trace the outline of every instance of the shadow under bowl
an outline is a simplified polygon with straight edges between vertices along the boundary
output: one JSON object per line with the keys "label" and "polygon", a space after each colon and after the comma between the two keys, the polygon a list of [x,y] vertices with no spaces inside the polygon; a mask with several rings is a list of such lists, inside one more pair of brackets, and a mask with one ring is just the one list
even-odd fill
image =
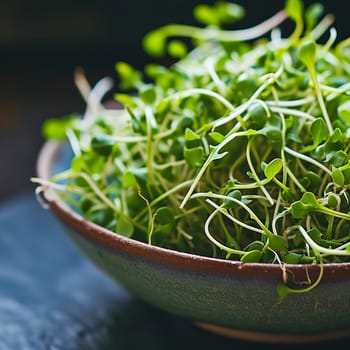
{"label": "shadow under bowl", "polygon": [[[57,197],[50,195],[45,198],[53,214],[63,225],[70,238],[93,263],[133,294],[148,303],[167,312],[189,319],[202,328],[223,335],[258,342],[297,343],[327,340],[343,337],[350,335],[350,263],[325,264],[323,277],[319,285],[310,292],[304,293],[290,294],[283,298],[278,297],[276,286],[282,281],[282,270],[277,264],[245,263],[205,257],[173,251],[146,244],[109,231],[86,220],[76,213]],[[68,156],[63,144],[48,142],[43,146],[37,161],[38,177],[49,179],[54,170]],[[319,274],[319,265],[287,265],[288,274],[296,281],[315,280]]]}

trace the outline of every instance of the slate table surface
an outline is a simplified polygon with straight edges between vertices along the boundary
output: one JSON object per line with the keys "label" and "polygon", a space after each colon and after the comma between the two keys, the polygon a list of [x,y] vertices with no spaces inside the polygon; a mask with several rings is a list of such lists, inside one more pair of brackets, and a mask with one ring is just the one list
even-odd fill
{"label": "slate table surface", "polygon": [[[49,211],[43,209],[36,200],[33,189],[29,188],[0,203],[0,350],[81,350],[168,349],[283,349],[293,349],[295,345],[262,344],[225,338],[199,329],[189,321],[170,315],[147,304],[131,295],[122,287],[98,270],[73,244],[63,232],[60,225]],[[345,338],[325,343],[301,344],[298,348],[320,349],[320,345],[333,346],[338,349],[347,347],[350,339]]]}

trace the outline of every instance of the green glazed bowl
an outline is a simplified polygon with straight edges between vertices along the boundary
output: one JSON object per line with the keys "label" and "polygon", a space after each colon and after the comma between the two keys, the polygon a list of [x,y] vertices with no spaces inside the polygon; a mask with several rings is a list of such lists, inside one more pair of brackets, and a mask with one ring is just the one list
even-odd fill
{"label": "green glazed bowl", "polygon": [[[278,265],[257,263],[244,263],[204,257],[167,250],[136,241],[111,232],[86,220],[72,210],[48,190],[44,194],[44,198],[53,214],[63,225],[70,238],[93,263],[133,294],[148,303],[167,312],[192,320],[195,324],[203,328],[226,336],[263,342],[298,343],[333,339],[350,335],[350,263],[324,265],[324,274],[319,285],[310,292],[304,293],[290,294],[283,298],[278,297],[276,286],[282,281],[282,270]],[[39,155],[37,165],[39,177],[47,179],[65,154],[63,145],[47,141]],[[287,273],[297,281],[315,280],[319,273],[319,265],[287,265]]]}

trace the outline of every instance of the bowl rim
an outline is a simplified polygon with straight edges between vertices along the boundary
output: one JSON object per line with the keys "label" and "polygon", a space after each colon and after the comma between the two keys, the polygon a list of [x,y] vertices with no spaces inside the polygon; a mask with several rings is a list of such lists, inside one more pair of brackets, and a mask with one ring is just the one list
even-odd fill
{"label": "bowl rim", "polygon": [[[75,212],[56,195],[51,190],[49,195],[45,195],[45,190],[42,194],[44,200],[50,209],[58,219],[76,231],[82,236],[102,248],[107,250],[112,253],[117,249],[121,253],[127,254],[151,262],[170,267],[174,267],[191,271],[210,273],[218,275],[222,274],[231,276],[267,278],[271,278],[275,280],[281,280],[283,273],[280,264],[245,262],[235,261],[197,255],[164,248],[152,245],[126,237],[95,224],[87,220]],[[50,179],[53,165],[57,156],[66,143],[57,141],[44,141],[37,157],[36,168],[36,172],[38,177],[46,180]],[[292,274],[298,282],[306,277],[317,278],[320,268],[318,264],[285,264],[286,270]],[[327,278],[327,280],[338,279],[348,279],[350,275],[350,263],[324,263],[323,279]]]}

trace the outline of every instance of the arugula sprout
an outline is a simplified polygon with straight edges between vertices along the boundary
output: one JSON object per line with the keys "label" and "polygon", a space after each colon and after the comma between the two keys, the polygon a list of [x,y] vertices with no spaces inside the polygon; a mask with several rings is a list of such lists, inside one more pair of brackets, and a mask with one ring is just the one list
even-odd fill
{"label": "arugula sprout", "polygon": [[[335,45],[336,35],[331,14],[320,18],[324,8],[316,2],[305,10],[301,0],[288,0],[284,9],[262,23],[247,29],[233,30],[225,28],[244,16],[244,8],[232,3],[218,2],[212,6],[200,5],[195,8],[194,15],[204,27],[168,24],[146,35],[143,45],[147,52],[157,57],[170,53],[177,59],[171,67],[153,63],[140,72],[123,61],[115,65],[120,81],[120,90],[114,97],[123,105],[122,110],[106,109],[100,102],[110,85],[107,81],[91,89],[81,72],[77,72],[76,82],[87,102],[87,111],[83,117],[47,120],[43,128],[48,138],[65,135],[72,146],[74,157],[69,169],[53,176],[49,183],[40,179],[34,181],[57,190],[64,200],[89,220],[122,235],[170,249],[224,259],[277,264],[285,271],[285,264],[321,264],[319,278],[306,288],[284,284],[277,287],[280,296],[312,290],[321,280],[324,263],[350,262],[350,63],[349,56],[350,38]],[[291,35],[284,37],[280,25],[285,20],[295,21],[295,28]],[[319,40],[328,30],[330,35],[326,43]],[[189,50],[188,37],[194,46]]]}

